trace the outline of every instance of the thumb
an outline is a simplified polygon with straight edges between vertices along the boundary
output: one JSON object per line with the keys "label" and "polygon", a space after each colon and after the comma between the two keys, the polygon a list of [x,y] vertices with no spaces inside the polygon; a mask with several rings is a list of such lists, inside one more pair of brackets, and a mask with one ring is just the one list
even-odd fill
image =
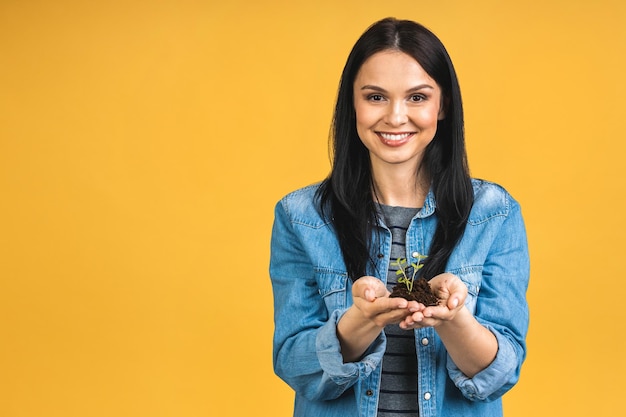
{"label": "thumb", "polygon": [[376,298],[376,295],[374,290],[370,287],[367,287],[364,292],[364,299],[371,302],[372,300],[373,302]]}
{"label": "thumb", "polygon": [[458,307],[459,303],[459,298],[456,296],[454,296],[449,299],[447,304],[449,309],[452,310]]}

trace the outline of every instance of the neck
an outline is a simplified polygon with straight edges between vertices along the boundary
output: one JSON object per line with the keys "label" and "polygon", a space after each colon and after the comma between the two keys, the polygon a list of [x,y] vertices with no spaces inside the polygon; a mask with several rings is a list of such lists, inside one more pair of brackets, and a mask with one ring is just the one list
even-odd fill
{"label": "neck", "polygon": [[398,167],[397,169],[385,170],[381,172],[373,169],[372,172],[374,192],[378,202],[384,205],[417,208],[422,208],[429,189],[430,182],[424,170],[419,169],[405,169]]}

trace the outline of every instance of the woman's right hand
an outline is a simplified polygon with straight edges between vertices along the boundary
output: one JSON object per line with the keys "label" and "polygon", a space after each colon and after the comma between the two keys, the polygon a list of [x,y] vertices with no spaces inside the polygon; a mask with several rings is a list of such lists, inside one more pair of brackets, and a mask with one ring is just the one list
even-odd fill
{"label": "woman's right hand", "polygon": [[387,325],[399,323],[407,317],[415,312],[419,311],[420,305],[416,302],[412,301],[410,302],[402,298],[389,298],[389,292],[384,283],[380,280],[374,277],[368,276],[364,276],[355,281],[352,288],[352,292],[354,307],[358,309],[365,319],[370,321],[382,329]]}
{"label": "woman's right hand", "polygon": [[410,302],[401,298],[390,298],[389,293],[384,283],[375,277],[365,276],[355,281],[352,287],[353,304],[340,319],[337,326],[337,335],[341,345],[344,362],[350,362],[358,360],[377,337],[386,325],[399,323],[409,316],[424,307],[414,301]]}

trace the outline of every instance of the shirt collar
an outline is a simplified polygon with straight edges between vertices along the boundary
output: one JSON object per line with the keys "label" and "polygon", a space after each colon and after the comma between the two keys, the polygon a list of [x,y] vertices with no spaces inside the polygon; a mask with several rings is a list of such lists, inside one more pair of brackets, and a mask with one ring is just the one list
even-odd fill
{"label": "shirt collar", "polygon": [[436,203],[434,193],[432,187],[431,187],[425,199],[423,207],[416,215],[417,218],[424,218],[432,215],[435,211],[436,207]]}

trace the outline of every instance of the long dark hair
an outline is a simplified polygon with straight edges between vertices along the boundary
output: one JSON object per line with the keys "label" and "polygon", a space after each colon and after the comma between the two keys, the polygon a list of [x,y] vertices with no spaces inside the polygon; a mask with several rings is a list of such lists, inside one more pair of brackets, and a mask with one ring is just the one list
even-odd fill
{"label": "long dark hair", "polygon": [[349,276],[354,280],[366,274],[367,264],[376,265],[370,254],[373,236],[372,232],[378,223],[377,212],[372,188],[372,174],[368,150],[359,139],[356,129],[356,119],[353,101],[353,85],[358,72],[364,62],[375,53],[387,50],[401,51],[414,58],[420,65],[437,83],[441,90],[445,116],[438,124],[435,136],[426,149],[422,164],[431,178],[431,186],[435,196],[438,224],[422,273],[428,279],[444,271],[451,253],[463,233],[473,202],[473,191],[470,178],[464,141],[463,111],[460,90],[454,68],[446,49],[438,38],[426,28],[412,21],[386,18],[370,26],[357,41],[349,55],[341,77],[335,109],[331,134],[332,154],[332,170],[318,190],[321,211],[332,223],[336,231]]}

